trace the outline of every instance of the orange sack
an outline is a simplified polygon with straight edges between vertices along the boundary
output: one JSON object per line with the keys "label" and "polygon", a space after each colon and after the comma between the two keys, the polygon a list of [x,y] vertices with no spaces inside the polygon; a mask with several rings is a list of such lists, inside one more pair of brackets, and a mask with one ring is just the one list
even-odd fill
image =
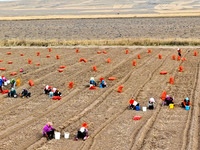
{"label": "orange sack", "polygon": [[109,77],[108,80],[116,80],[116,77]]}
{"label": "orange sack", "polygon": [[166,96],[166,91],[163,91],[162,96],[161,94],[161,99],[164,100],[165,100]]}
{"label": "orange sack", "polygon": [[17,73],[15,72],[11,73],[9,74],[11,75],[17,75]]}
{"label": "orange sack", "polygon": [[117,92],[122,93],[123,84],[122,86],[121,84],[118,88]]}
{"label": "orange sack", "polygon": [[170,77],[169,82],[171,84],[175,83],[174,82],[174,78],[172,77]]}
{"label": "orange sack", "polygon": [[29,80],[29,84],[30,86],[34,86],[34,82],[31,80]]}

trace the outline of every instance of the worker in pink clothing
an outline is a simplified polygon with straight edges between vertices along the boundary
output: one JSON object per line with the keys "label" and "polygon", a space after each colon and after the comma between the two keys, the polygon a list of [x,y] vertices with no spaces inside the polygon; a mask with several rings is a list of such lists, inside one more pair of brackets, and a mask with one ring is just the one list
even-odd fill
{"label": "worker in pink clothing", "polygon": [[50,122],[48,122],[43,129],[43,136],[46,136],[47,140],[49,140],[53,139],[55,128],[52,127],[53,124]]}

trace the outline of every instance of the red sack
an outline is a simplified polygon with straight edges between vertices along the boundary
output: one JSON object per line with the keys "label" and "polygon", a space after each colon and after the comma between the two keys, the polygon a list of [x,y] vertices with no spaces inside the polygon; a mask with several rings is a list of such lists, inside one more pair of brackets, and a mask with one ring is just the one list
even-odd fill
{"label": "red sack", "polygon": [[141,116],[137,116],[133,117],[133,120],[140,120],[141,118]]}
{"label": "red sack", "polygon": [[2,94],[9,93],[9,90],[4,90],[2,93]]}
{"label": "red sack", "polygon": [[97,87],[92,86],[88,89],[97,89]]}
{"label": "red sack", "polygon": [[167,71],[161,71],[160,73],[161,75],[166,74],[167,74]]}
{"label": "red sack", "polygon": [[53,96],[52,99],[55,100],[60,100],[62,98],[59,96]]}
{"label": "red sack", "polygon": [[66,66],[60,66],[60,68],[66,68]]}
{"label": "red sack", "polygon": [[69,88],[73,88],[73,81],[69,83]]}
{"label": "red sack", "polygon": [[59,72],[63,72],[63,69],[58,69]]}

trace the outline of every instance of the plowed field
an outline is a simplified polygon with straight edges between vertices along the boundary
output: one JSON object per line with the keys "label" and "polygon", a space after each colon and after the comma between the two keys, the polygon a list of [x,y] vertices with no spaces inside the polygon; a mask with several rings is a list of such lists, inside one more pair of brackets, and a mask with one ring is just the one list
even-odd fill
{"label": "plowed field", "polygon": [[[148,47],[144,48],[129,48],[129,53],[126,55],[124,47],[95,47],[91,48],[85,47],[79,48],[79,53],[76,53],[76,48],[66,48],[52,48],[52,53],[46,48],[1,48],[0,51],[0,68],[6,68],[6,71],[1,71],[1,74],[8,78],[20,79],[20,86],[16,87],[17,94],[21,92],[23,88],[27,88],[33,95],[29,98],[8,98],[6,94],[0,96],[0,149],[12,150],[31,149],[38,149],[42,150],[49,149],[55,150],[56,149],[71,150],[80,149],[85,150],[89,149],[94,150],[117,150],[140,149],[144,150],[157,149],[161,150],[166,149],[176,150],[181,149],[199,149],[199,137],[198,133],[199,129],[199,91],[200,87],[199,70],[200,52],[199,48],[182,48],[183,56],[187,60],[183,61],[172,60],[172,55],[177,55],[177,48],[151,48],[152,53],[148,53]],[[42,130],[47,121],[52,121],[56,129],[61,132],[61,139],[48,141],[42,135]],[[156,109],[144,111],[127,110],[129,100],[132,96],[140,103],[140,107],[147,106],[150,97],[154,97],[156,101]],[[51,100],[47,95],[43,94],[43,90],[46,84],[59,89],[62,93],[62,100]],[[72,141],[83,122],[88,122],[89,138],[85,141]],[[93,75],[98,83],[101,76],[108,84],[107,88],[99,88],[95,90],[89,90],[89,80]],[[175,100],[174,110],[162,105],[161,95],[164,90],[168,95],[173,96]],[[192,104],[190,110],[185,110],[179,106],[185,97],[189,97]],[[64,139],[64,132],[70,132],[70,139]],[[119,85],[123,85],[122,93],[118,93],[117,90]],[[66,66],[63,72],[58,72],[59,66]],[[169,84],[169,77],[174,77],[174,84]],[[71,90],[67,85],[72,81],[75,83]],[[30,87],[28,83],[30,79],[34,81],[34,86]],[[139,115],[143,117],[139,120],[133,120],[132,118]],[[167,75],[160,75],[160,71],[167,71]],[[87,62],[79,62],[80,58],[85,58]],[[106,51],[107,53],[97,54],[97,51]],[[179,66],[183,66],[183,72],[179,72]],[[13,72],[18,72],[14,77],[9,74]],[[24,69],[25,74],[19,72],[20,68]],[[116,77],[116,80],[108,80],[109,77]],[[10,85],[2,87],[5,90],[9,89]],[[28,64],[28,59],[32,59],[32,64]],[[198,52],[198,56],[194,56],[194,51]],[[160,53],[162,55],[162,59],[157,58]],[[107,63],[107,58],[111,58],[111,62]],[[136,60],[136,66],[133,66],[133,60]],[[96,66],[97,71],[93,71],[93,66]],[[60,59],[56,59],[56,55],[60,55]],[[35,53],[40,52],[40,57]],[[19,56],[22,52],[25,56]],[[14,62],[8,65],[8,61]],[[141,59],[137,58],[140,53]],[[6,54],[11,51],[11,55]],[[45,57],[50,54],[49,58]],[[39,66],[35,65],[40,62]]]}

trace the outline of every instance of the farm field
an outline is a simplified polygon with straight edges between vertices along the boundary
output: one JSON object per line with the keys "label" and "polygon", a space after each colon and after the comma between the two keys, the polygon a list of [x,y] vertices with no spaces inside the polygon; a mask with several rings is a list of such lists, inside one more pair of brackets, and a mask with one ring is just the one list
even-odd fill
{"label": "farm field", "polygon": [[129,18],[107,19],[72,19],[38,20],[9,21],[0,21],[0,42],[4,40],[25,40],[48,41],[58,41],[81,40],[90,40],[127,39],[127,38],[134,39],[172,39],[176,40],[181,39],[185,39],[200,40],[200,17],[172,17],[170,18]]}
{"label": "farm field", "polygon": [[[9,98],[5,95],[0,94],[0,148],[8,150],[19,149],[26,149],[30,150],[35,149],[43,150],[66,149],[74,150],[78,149],[85,150],[105,150],[118,149],[122,150],[133,149],[133,150],[140,149],[144,150],[155,149],[163,150],[164,149],[199,149],[200,145],[199,124],[199,112],[200,80],[199,75],[200,47],[182,47],[183,57],[187,60],[183,61],[172,60],[172,56],[177,54],[177,48],[171,47],[151,47],[151,53],[148,53],[148,47],[68,47],[52,48],[51,52],[46,48],[22,48],[1,48],[0,51],[0,68],[6,68],[1,74],[8,78],[20,79],[21,83],[16,89],[17,93],[21,92],[23,88],[27,88],[33,95],[29,98]],[[56,129],[61,132],[61,139],[48,141],[42,135],[42,129],[48,121],[52,121]],[[156,108],[153,110],[142,111],[128,110],[129,100],[132,97],[139,102],[141,107],[146,106],[150,97],[154,97],[156,101]],[[53,100],[43,93],[43,89],[47,85],[58,88],[62,93],[62,100]],[[77,131],[84,121],[88,123],[89,137],[86,141],[74,141]],[[95,90],[91,90],[88,88],[90,77],[95,77],[97,83],[102,76],[108,84],[107,88],[99,88]],[[175,98],[175,105],[174,110],[162,105],[161,95],[163,91]],[[189,97],[192,105],[189,111],[179,107],[185,97]],[[63,136],[65,131],[70,133],[70,138],[66,140]],[[123,85],[122,93],[118,93],[117,90],[119,85]],[[169,77],[174,77],[174,84],[169,84]],[[72,81],[75,83],[71,90],[67,85]],[[30,87],[28,83],[30,79],[34,81],[34,86]],[[141,120],[133,120],[133,116],[142,116]],[[58,72],[59,66],[66,66],[62,72]],[[167,75],[160,75],[160,71],[167,71]],[[78,61],[82,58],[86,59],[87,63]],[[183,66],[183,72],[179,72],[179,66]],[[11,72],[17,72],[17,75],[11,77]],[[25,74],[19,72],[20,68],[24,69]],[[116,80],[108,80],[109,77],[116,77]],[[98,55],[97,51],[107,51]],[[28,64],[28,59],[32,59],[32,64]],[[9,85],[3,87],[4,90],[9,89]],[[130,50],[128,54],[124,53],[126,49]],[[197,51],[198,55],[194,57],[194,51]],[[162,55],[162,59],[157,58],[160,53]],[[136,66],[133,66],[133,60],[136,60]],[[96,66],[97,71],[93,71],[93,66]],[[60,59],[56,59],[56,55],[60,55]],[[79,53],[75,53],[77,48],[79,49]],[[37,52],[40,52],[40,56],[37,56]],[[141,59],[137,58],[140,53]],[[111,62],[107,63],[109,57]],[[11,51],[11,55],[6,54]],[[12,64],[7,63],[12,60]],[[40,62],[39,66],[35,65]],[[24,56],[20,56],[23,52]]]}

